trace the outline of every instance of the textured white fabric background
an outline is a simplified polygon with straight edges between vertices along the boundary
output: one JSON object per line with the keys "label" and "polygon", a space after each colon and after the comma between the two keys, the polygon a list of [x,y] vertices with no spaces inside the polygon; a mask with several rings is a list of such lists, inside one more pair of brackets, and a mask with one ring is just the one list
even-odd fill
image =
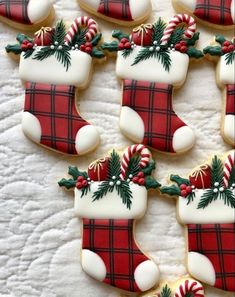
{"label": "textured white fabric background", "polygon": [[[68,164],[86,168],[90,161],[100,157],[113,147],[121,148],[131,144],[119,133],[118,122],[120,107],[120,85],[115,76],[115,60],[110,60],[102,66],[96,66],[90,88],[80,93],[78,103],[83,117],[98,127],[102,140],[101,145],[97,151],[85,158],[69,158],[46,150],[34,144],[23,136],[21,129],[21,118],[24,101],[24,91],[18,76],[18,64],[11,60],[5,55],[4,46],[13,42],[17,31],[0,24],[0,168],[0,289],[0,297],[115,297],[120,295],[114,289],[94,281],[82,272],[79,259],[81,242],[80,223],[74,215],[73,206],[73,195],[64,191],[57,186],[57,181],[66,175]],[[168,157],[157,153],[153,154],[158,162],[156,174],[162,183],[166,183],[169,173],[186,174],[203,161],[214,152],[223,152],[229,149],[224,143],[220,135],[221,95],[215,83],[214,66],[205,60],[197,64],[191,64],[186,85],[175,93],[175,109],[182,118],[195,129],[197,140],[195,149],[181,157]],[[163,279],[174,280],[185,274],[185,253],[184,228],[177,223],[175,216],[175,201],[164,198],[154,193],[150,195],[148,211],[145,218],[137,224],[137,239],[143,249],[149,253],[159,265]],[[58,0],[55,4],[58,17],[70,20],[82,14],[75,0]],[[150,20],[154,21],[156,17],[161,16],[167,19],[173,17],[174,11],[169,1],[153,0],[153,14]],[[201,32],[201,47],[210,40],[216,31],[197,26]],[[206,287],[207,297],[231,297],[233,294]],[[109,38],[111,30],[116,27],[106,22],[100,21],[100,26],[106,38]],[[227,32],[228,37],[232,37],[232,32]]]}

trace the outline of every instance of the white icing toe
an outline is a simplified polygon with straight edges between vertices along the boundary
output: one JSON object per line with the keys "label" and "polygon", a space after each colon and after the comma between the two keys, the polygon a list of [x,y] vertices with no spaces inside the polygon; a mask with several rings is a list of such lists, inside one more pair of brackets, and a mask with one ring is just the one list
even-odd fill
{"label": "white icing toe", "polygon": [[53,5],[51,0],[30,0],[28,6],[28,14],[30,21],[34,24],[39,23],[46,19],[49,15],[52,9]]}
{"label": "white icing toe", "polygon": [[235,0],[232,0],[231,5],[231,16],[233,20],[234,25],[235,23]]}
{"label": "white icing toe", "polygon": [[81,259],[81,264],[83,269],[88,275],[97,280],[101,282],[105,279],[106,275],[106,267],[101,257],[95,253],[89,250],[85,249],[82,250]]}
{"label": "white icing toe", "polygon": [[214,286],[216,280],[216,276],[215,271],[213,265],[209,259],[206,256],[199,253],[193,252],[189,252],[188,255],[188,270],[192,277],[193,277],[203,282],[212,286]]}
{"label": "white icing toe", "polygon": [[149,260],[143,262],[139,265],[137,267],[135,270],[134,275],[135,281],[139,289],[144,292],[150,289],[159,283],[160,274],[159,270],[157,266],[153,261]]}
{"label": "white icing toe", "polygon": [[86,125],[79,130],[76,136],[75,145],[78,155],[83,155],[93,150],[98,146],[100,141],[100,137],[98,132],[96,128],[91,125]]}
{"label": "white icing toe", "polygon": [[131,14],[134,21],[140,19],[141,19],[149,13],[151,9],[151,1],[149,0],[130,0],[129,2]]}
{"label": "white icing toe", "polygon": [[119,126],[120,124],[120,129],[124,135],[125,135],[133,141],[137,143],[142,143],[142,142],[144,138],[144,133],[145,129],[143,120],[141,118],[138,113],[129,107],[125,106],[121,109],[120,119]]}
{"label": "white icing toe", "polygon": [[233,143],[234,146],[235,144],[235,116],[233,115],[226,115],[224,121],[224,129],[223,133],[226,139],[231,143]]}
{"label": "white icing toe", "polygon": [[32,114],[28,112],[24,112],[22,118],[22,128],[25,135],[32,140],[37,143],[40,143],[41,137],[41,126],[39,120]]}
{"label": "white icing toe", "polygon": [[176,153],[181,153],[189,150],[194,146],[195,140],[195,135],[192,129],[187,126],[184,126],[180,128],[174,133],[173,140],[173,148]]}
{"label": "white icing toe", "polygon": [[175,0],[176,4],[180,6],[185,8],[186,9],[190,12],[194,12],[196,7],[196,0]]}

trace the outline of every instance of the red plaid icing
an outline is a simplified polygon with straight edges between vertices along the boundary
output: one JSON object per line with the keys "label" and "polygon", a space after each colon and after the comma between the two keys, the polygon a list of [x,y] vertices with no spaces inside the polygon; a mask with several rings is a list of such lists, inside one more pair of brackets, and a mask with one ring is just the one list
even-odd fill
{"label": "red plaid icing", "polygon": [[228,85],[226,86],[227,90],[226,107],[226,115],[234,115],[235,117],[235,85]]}
{"label": "red plaid icing", "polygon": [[27,8],[28,6],[29,0],[0,0],[0,15],[9,19],[16,22],[24,24],[31,24],[30,20],[28,16]]}
{"label": "red plaid icing", "polygon": [[231,14],[231,6],[232,0],[197,0],[196,3],[196,8],[194,14],[199,18],[205,21],[220,25],[233,25],[233,20]]}
{"label": "red plaid icing", "polygon": [[52,85],[28,82],[26,85],[25,111],[30,113],[37,117],[41,125],[42,132],[41,139],[41,144],[42,144],[55,150],[68,154],[77,154],[75,146],[75,140],[77,132],[84,126],[88,125],[90,124],[83,120],[77,112],[75,104],[75,86],[57,85]]}
{"label": "red plaid icing", "polygon": [[106,266],[107,273],[104,282],[110,285],[120,289],[132,292],[138,292],[140,291],[134,279],[134,272],[137,266],[148,259],[139,249],[136,244],[133,237],[133,220],[97,220],[83,219],[83,249],[88,249],[99,255],[103,260]]}
{"label": "red plaid icing", "polygon": [[117,19],[125,21],[133,21],[130,9],[129,0],[101,0],[100,3],[98,10],[98,12],[106,16]]}
{"label": "red plaid icing", "polygon": [[166,152],[174,152],[172,141],[173,140],[173,136],[176,130],[187,125],[174,113],[172,102],[172,96],[173,86],[166,84],[146,82],[144,81],[124,80],[123,99],[123,106],[128,106],[137,112],[144,122],[145,128],[145,134],[143,144],[147,145],[155,149]]}
{"label": "red plaid icing", "polygon": [[188,236],[189,252],[197,252],[206,256],[212,263],[214,267],[216,275],[216,282],[214,286],[227,291],[231,291],[235,292],[235,224],[207,224],[203,225],[188,225]]}

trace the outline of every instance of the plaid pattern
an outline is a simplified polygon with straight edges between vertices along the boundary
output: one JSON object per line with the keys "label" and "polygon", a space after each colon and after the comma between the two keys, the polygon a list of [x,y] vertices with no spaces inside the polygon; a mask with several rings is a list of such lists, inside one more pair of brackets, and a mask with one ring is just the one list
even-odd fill
{"label": "plaid pattern", "polygon": [[188,225],[188,237],[189,251],[196,252],[204,255],[209,258],[213,265],[216,273],[216,280],[215,287],[228,291],[232,291],[235,292],[235,224],[206,224],[204,225]]}
{"label": "plaid pattern", "polygon": [[197,0],[196,7],[194,14],[199,18],[205,21],[220,25],[233,25],[233,22],[231,14],[231,6],[232,0]]}
{"label": "plaid pattern", "polygon": [[98,10],[98,12],[109,17],[125,21],[133,21],[130,9],[129,0],[101,0],[100,3]]}
{"label": "plaid pattern", "polygon": [[138,248],[133,238],[133,220],[97,220],[83,219],[83,249],[88,249],[99,255],[103,260],[106,266],[107,273],[104,282],[110,285],[120,289],[132,292],[138,292],[140,291],[134,279],[134,272],[137,266],[148,259]]}
{"label": "plaid pattern", "polygon": [[235,117],[235,85],[227,85],[226,87],[227,91],[226,106],[226,115],[234,115]]}
{"label": "plaid pattern", "polygon": [[35,83],[28,82],[26,85],[25,111],[30,113],[37,117],[41,125],[42,132],[41,139],[41,144],[42,144],[55,150],[68,154],[77,154],[75,146],[75,140],[77,132],[84,126],[89,124],[83,120],[77,112],[75,104],[75,86],[52,85]]}
{"label": "plaid pattern", "polygon": [[180,120],[173,110],[172,97],[173,86],[167,84],[163,84],[140,81],[126,80],[124,81],[123,100],[123,106],[128,106],[137,112],[144,122],[145,128],[145,134],[143,144],[147,145],[155,149],[166,152],[174,152],[172,142],[175,131],[185,125],[187,124]]}
{"label": "plaid pattern", "polygon": [[30,20],[28,16],[27,9],[29,1],[30,0],[0,0],[0,15],[7,18],[12,20],[13,21],[24,24],[31,24]]}

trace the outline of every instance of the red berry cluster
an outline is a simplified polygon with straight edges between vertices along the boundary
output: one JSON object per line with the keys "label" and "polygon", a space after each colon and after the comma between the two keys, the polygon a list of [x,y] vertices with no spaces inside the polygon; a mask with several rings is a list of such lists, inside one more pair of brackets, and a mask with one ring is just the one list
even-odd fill
{"label": "red berry cluster", "polygon": [[185,41],[181,41],[175,45],[175,50],[180,51],[182,53],[186,53],[188,49],[187,47],[187,43]]}
{"label": "red berry cluster", "polygon": [[86,42],[86,43],[80,46],[80,50],[83,52],[87,52],[85,53],[90,54],[92,53],[93,46],[91,42]]}
{"label": "red berry cluster", "polygon": [[140,185],[141,186],[145,186],[145,177],[143,172],[139,172],[132,180],[133,182]]}
{"label": "red berry cluster", "polygon": [[87,187],[88,183],[88,182],[83,176],[79,176],[77,180],[76,186],[79,190],[80,189]]}
{"label": "red berry cluster", "polygon": [[21,47],[22,51],[26,51],[33,48],[34,44],[33,46],[33,43],[27,40],[24,40],[21,45]]}
{"label": "red berry cluster", "polygon": [[234,51],[235,49],[235,47],[233,43],[229,41],[225,41],[223,44],[222,50],[224,53],[228,53]]}
{"label": "red berry cluster", "polygon": [[118,48],[119,50],[130,49],[131,47],[131,45],[130,41],[126,38],[122,38],[120,41]]}
{"label": "red berry cluster", "polygon": [[192,187],[185,184],[182,184],[180,187],[181,192],[181,196],[183,197],[187,197],[190,193],[191,194],[193,189],[192,188]]}

